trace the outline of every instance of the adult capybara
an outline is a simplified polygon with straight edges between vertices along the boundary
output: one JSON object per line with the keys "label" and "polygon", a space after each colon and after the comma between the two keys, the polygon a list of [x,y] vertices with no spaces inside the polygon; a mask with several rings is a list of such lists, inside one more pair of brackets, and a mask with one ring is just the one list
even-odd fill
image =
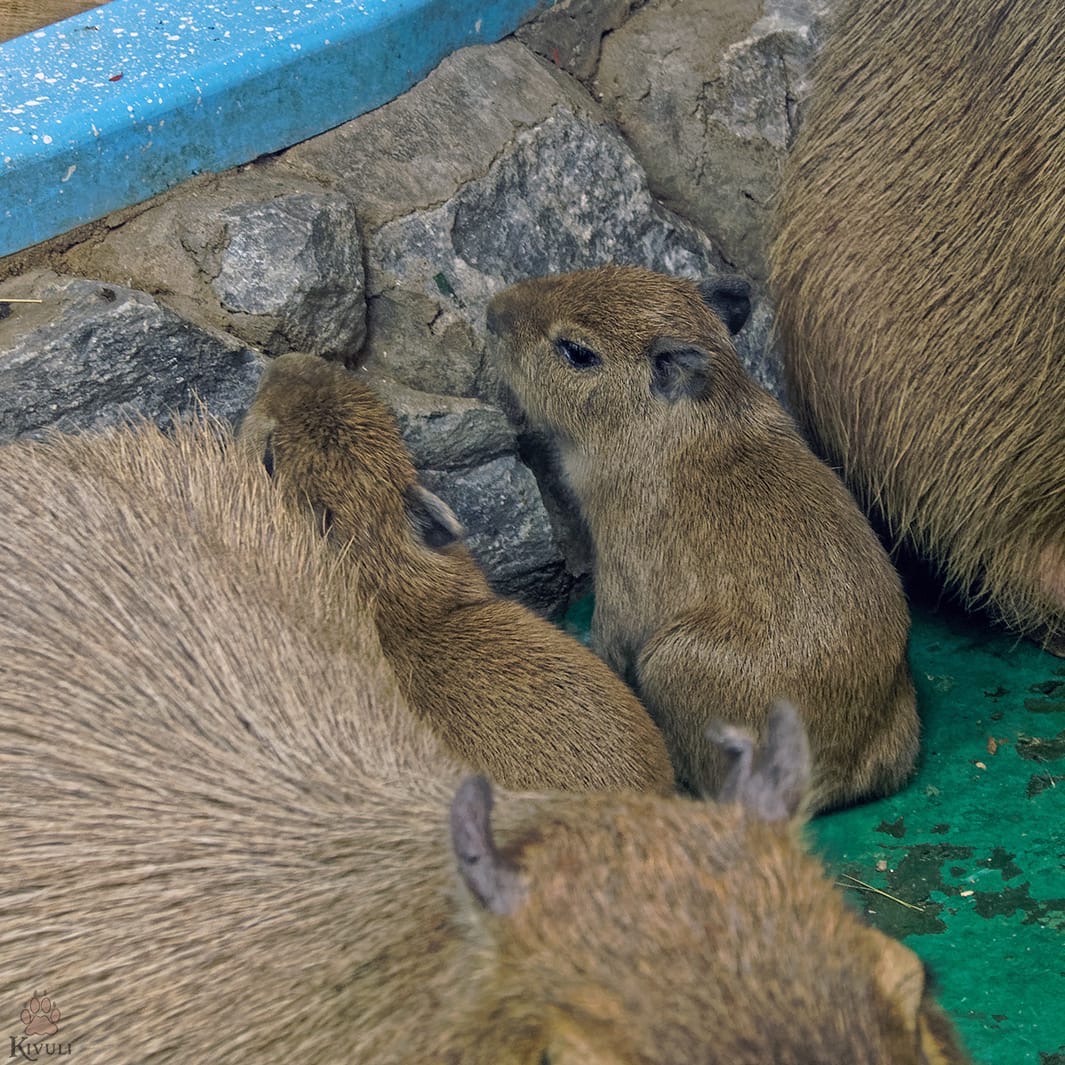
{"label": "adult capybara", "polygon": [[633,788],[671,793],[674,778],[662,736],[632,692],[590,651],[520,605],[495,596],[461,540],[462,528],[445,503],[418,485],[416,472],[390,413],[370,389],[351,372],[314,356],[291,354],[271,362],[240,431],[246,449],[262,457],[285,496],[308,505],[345,554],[358,561],[374,610],[381,642],[408,703],[460,757],[509,787],[576,790]]}
{"label": "adult capybara", "polygon": [[703,731],[710,716],[760,727],[772,698],[793,699],[805,717],[814,752],[817,809],[885,793],[899,787],[913,767],[919,726],[906,658],[908,615],[896,574],[863,516],[837,477],[811,454],[778,404],[743,371],[728,334],[742,326],[749,304],[743,282],[729,277],[702,285],[632,267],[607,267],[513,284],[493,299],[488,310],[490,345],[501,377],[529,423],[554,437],[565,476],[581,507],[595,547],[593,640],[606,661],[630,680],[665,734],[679,779],[695,790],[714,793],[722,767]]}
{"label": "adult capybara", "polygon": [[798,720],[782,708],[761,751],[733,729],[719,731],[733,766],[723,806],[641,795],[497,795],[479,778],[467,779],[402,703],[348,577],[351,571],[307,523],[295,522],[265,478],[207,432],[180,429],[174,442],[145,429],[0,450],[0,804],[4,828],[3,909],[0,913],[0,997],[31,1018],[13,1038],[12,1053],[31,1059],[61,1052],[86,1063],[315,1061],[328,1065],[532,1065],[805,1062],[913,1063],[963,1060],[949,1027],[925,994],[923,969],[909,950],[862,925],[796,843],[787,822],[801,802],[807,763]]}
{"label": "adult capybara", "polygon": [[771,273],[791,395],[818,446],[895,535],[938,565],[951,585],[1061,652],[1065,650],[1065,182],[1065,27],[1060,6],[1040,0],[964,0],[946,5],[927,0],[877,0],[855,4],[824,51],[804,127],[789,161],[779,205]]}

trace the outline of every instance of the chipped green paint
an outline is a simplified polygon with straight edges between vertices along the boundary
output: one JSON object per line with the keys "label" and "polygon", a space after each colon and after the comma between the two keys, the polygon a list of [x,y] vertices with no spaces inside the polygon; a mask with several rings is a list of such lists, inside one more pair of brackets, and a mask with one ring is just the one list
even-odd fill
{"label": "chipped green paint", "polygon": [[1058,782],[1065,781],[1065,775],[1056,776],[1051,774],[1038,774],[1030,777],[1028,783],[1026,791],[1029,798],[1031,798],[1048,788],[1057,787]]}
{"label": "chipped green paint", "polygon": [[[1026,642],[995,634],[978,621],[916,608],[910,653],[923,723],[922,756],[917,775],[901,794],[819,818],[809,826],[808,837],[843,885],[852,876],[900,901],[853,886],[845,892],[875,926],[903,940],[931,966],[939,999],[957,1023],[973,1059],[981,1065],[1065,1065],[1065,785],[1065,776],[1039,770],[1038,758],[1053,758],[1065,734],[1046,727],[1065,693],[1065,664]],[[565,618],[566,630],[587,641],[593,604],[585,598]],[[1024,738],[1040,740],[1034,748]]]}
{"label": "chipped green paint", "polygon": [[874,830],[897,838],[903,838],[905,835],[905,826],[903,817],[899,817],[892,823],[883,822]]}
{"label": "chipped green paint", "polygon": [[1041,762],[1055,760],[1065,757],[1065,729],[1053,737],[1041,737],[1019,734],[1017,738],[1017,746],[1018,754],[1023,758],[1034,761]]}
{"label": "chipped green paint", "polygon": [[[990,632],[981,622],[949,614],[935,616],[917,609],[910,652],[924,728],[921,763],[914,781],[899,795],[820,818],[809,827],[809,837],[836,873],[851,875],[919,909],[914,910],[871,892],[847,891],[873,924],[908,943],[936,972],[940,1000],[954,1018],[975,1060],[983,1065],[1065,1065],[1065,797],[1064,776],[1051,773],[1065,753],[1065,732],[1047,728],[1065,689],[1063,663],[1028,643]],[[905,825],[904,836],[886,829]]]}

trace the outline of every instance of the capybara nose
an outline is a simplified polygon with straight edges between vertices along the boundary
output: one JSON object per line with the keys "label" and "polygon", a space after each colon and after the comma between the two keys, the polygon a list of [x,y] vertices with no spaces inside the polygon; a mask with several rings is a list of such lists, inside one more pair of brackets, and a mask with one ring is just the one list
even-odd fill
{"label": "capybara nose", "polygon": [[500,293],[490,301],[487,311],[487,331],[497,337],[501,337],[510,330],[512,319],[506,307],[505,293]]}

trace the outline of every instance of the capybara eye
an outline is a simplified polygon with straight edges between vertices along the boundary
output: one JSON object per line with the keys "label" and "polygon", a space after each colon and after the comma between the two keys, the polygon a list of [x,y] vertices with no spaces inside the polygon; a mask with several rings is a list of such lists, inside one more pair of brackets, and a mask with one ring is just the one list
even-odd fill
{"label": "capybara eye", "polygon": [[563,359],[576,369],[582,370],[591,368],[600,364],[602,360],[593,350],[573,341],[564,338],[560,338],[554,342],[556,349]]}

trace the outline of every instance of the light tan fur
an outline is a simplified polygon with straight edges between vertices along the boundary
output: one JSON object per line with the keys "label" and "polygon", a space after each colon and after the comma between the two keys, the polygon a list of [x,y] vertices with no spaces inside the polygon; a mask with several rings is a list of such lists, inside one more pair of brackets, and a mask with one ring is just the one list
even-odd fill
{"label": "light tan fur", "polygon": [[[952,1032],[925,992],[920,964],[909,950],[862,926],[783,822],[755,812],[773,811],[778,773],[764,773],[732,732],[734,801],[719,806],[641,795],[497,795],[492,821],[500,849],[479,864],[506,872],[505,891],[486,901],[456,833],[479,809],[452,800],[461,772],[401,703],[345,565],[313,529],[294,519],[264,476],[214,432],[181,428],[173,441],[150,428],[0,448],[0,793],[4,858],[0,945],[0,991],[20,1053],[44,1042],[81,1062],[368,1065],[723,1065],[964,1062]],[[62,1012],[57,1033],[27,1038],[16,1031],[19,1010],[37,991]],[[795,746],[783,749],[782,776],[806,773]]]}
{"label": "light tan fur", "polygon": [[1065,648],[1065,181],[1065,27],[1060,6],[1040,0],[964,0],[946,5],[927,0],[878,0],[856,4],[824,51],[805,124],[788,164],[777,215],[779,230],[772,253],[772,279],[791,395],[818,445],[892,533],[938,564],[949,583],[1017,628]]}
{"label": "light tan fur", "polygon": [[381,642],[409,704],[463,760],[486,770],[497,782],[516,788],[580,790],[630,788],[671,793],[675,782],[662,736],[632,692],[584,646],[517,603],[495,596],[461,540],[432,549],[412,527],[408,495],[418,478],[389,411],[363,382],[341,367],[313,356],[293,354],[276,359],[268,368],[240,433],[252,454],[268,454],[276,482],[287,497],[311,507],[341,550],[360,564],[365,590],[372,598]]}
{"label": "light tan fur", "polygon": [[[701,792],[714,794],[721,766],[703,732],[708,719],[717,716],[760,728],[771,700],[781,695],[797,703],[809,729],[818,777],[817,809],[893,791],[904,782],[914,763],[919,728],[905,655],[909,619],[897,577],[862,515],[836,476],[811,454],[778,404],[743,372],[725,327],[693,283],[633,268],[609,267],[517,283],[493,299],[488,315],[498,370],[532,425],[554,436],[565,474],[590,530],[595,549],[594,645],[611,665],[629,679],[665,734],[679,779]],[[705,392],[668,401],[653,391],[654,353],[664,341],[705,358]],[[601,365],[577,371],[558,354],[562,340],[577,342],[601,356]]]}

